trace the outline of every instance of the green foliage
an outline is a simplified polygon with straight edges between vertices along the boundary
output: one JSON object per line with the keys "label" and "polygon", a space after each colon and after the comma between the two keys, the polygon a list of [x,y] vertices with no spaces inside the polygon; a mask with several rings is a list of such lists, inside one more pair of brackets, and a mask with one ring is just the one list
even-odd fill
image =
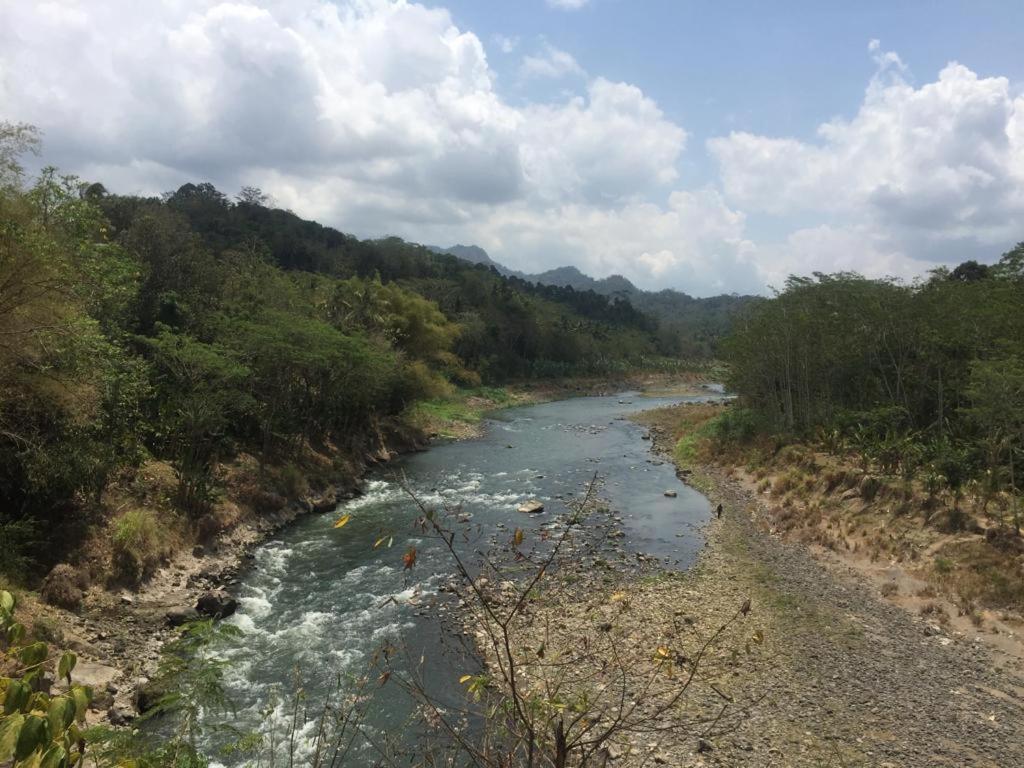
{"label": "green foliage", "polygon": [[115,569],[115,578],[126,584],[136,584],[151,575],[163,557],[169,552],[172,534],[151,509],[131,509],[120,515],[114,522],[112,528],[113,562]]}
{"label": "green foliage", "polygon": [[[16,600],[10,592],[0,589],[0,683],[0,697],[3,705],[0,711],[0,762],[13,768],[69,768],[82,760],[85,752],[85,713],[93,693],[88,687],[72,684],[72,674],[78,658],[72,652],[65,652],[54,661],[45,642],[27,642],[25,628],[15,620]],[[66,682],[66,691],[59,694],[49,694],[39,689],[43,676],[51,669],[57,679]]]}
{"label": "green foliage", "polygon": [[[210,513],[219,493],[218,468],[241,452],[253,453],[266,463],[289,462],[309,447],[359,448],[389,420],[407,417],[417,402],[443,403],[454,398],[454,387],[525,378],[625,373],[639,366],[667,368],[680,364],[665,357],[679,346],[628,301],[564,287],[535,285],[393,237],[365,242],[272,207],[259,190],[245,189],[234,203],[210,184],[187,184],[160,199],[119,196],[48,168],[28,187],[18,157],[36,146],[36,133],[28,126],[1,123],[0,133],[0,303],[0,538],[17,540],[10,550],[24,564],[34,559],[44,568],[80,544],[103,504],[108,486],[150,457],[171,463],[178,479],[175,505],[196,520]],[[32,530],[47,532],[46,542],[28,537]]]}
{"label": "green foliage", "polygon": [[923,472],[929,484],[941,483],[957,498],[970,479],[976,480],[990,497],[1001,487],[1016,494],[1015,467],[1024,442],[1024,290],[1019,268],[1023,246],[1018,246],[992,268],[969,262],[949,272],[935,273],[929,281],[908,286],[891,280],[870,280],[848,273],[789,279],[784,290],[771,300],[755,306],[726,342],[731,385],[774,430],[821,436],[829,450],[855,449],[867,468],[910,479]]}
{"label": "green foliage", "polygon": [[754,411],[746,408],[733,407],[727,409],[720,415],[708,422],[706,429],[713,438],[722,442],[744,443],[748,442],[764,429],[758,414]]}

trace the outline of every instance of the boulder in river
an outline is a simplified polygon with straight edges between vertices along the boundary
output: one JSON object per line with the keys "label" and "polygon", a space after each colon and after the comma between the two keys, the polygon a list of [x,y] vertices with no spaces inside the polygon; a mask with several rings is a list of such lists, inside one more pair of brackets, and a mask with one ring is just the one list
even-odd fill
{"label": "boulder in river", "polygon": [[664,492],[664,496],[670,498],[676,498],[678,495],[677,491],[673,490],[667,490]]}
{"label": "boulder in river", "polygon": [[536,514],[544,511],[544,504],[540,500],[532,499],[521,504],[518,508],[518,512],[528,514]]}
{"label": "boulder in river", "polygon": [[202,614],[217,619],[223,619],[233,614],[238,606],[237,600],[223,590],[218,589],[205,592],[199,598],[196,605],[196,610]]}

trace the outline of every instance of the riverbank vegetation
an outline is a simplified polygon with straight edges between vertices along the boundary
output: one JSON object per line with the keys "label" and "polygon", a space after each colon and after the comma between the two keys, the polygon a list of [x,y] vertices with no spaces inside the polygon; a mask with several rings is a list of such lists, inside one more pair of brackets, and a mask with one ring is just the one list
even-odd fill
{"label": "riverbank vegetation", "polygon": [[[781,527],[807,527],[824,545],[844,548],[867,547],[875,559],[882,553],[917,561],[939,589],[952,593],[964,612],[1001,608],[1024,609],[1024,541],[1022,537],[1021,461],[1024,456],[1024,246],[1022,242],[990,267],[969,261],[952,270],[935,270],[927,280],[911,285],[844,274],[791,278],[776,297],[754,308],[736,327],[725,345],[732,388],[740,395],[740,407],[715,422],[715,439],[729,424],[747,443],[746,459],[766,490],[782,502]],[[861,522],[835,519],[835,510],[862,505],[881,514],[865,542]]]}
{"label": "riverbank vegetation", "polygon": [[[361,240],[273,207],[259,190],[247,188],[232,200],[209,184],[187,184],[159,198],[116,195],[50,168],[30,180],[19,163],[22,154],[39,150],[38,133],[30,126],[3,123],[0,127],[0,543],[6,577],[29,581],[63,559],[80,560],[90,576],[133,583],[157,567],[170,541],[184,543],[216,532],[248,510],[277,506],[334,477],[353,477],[366,459],[389,456],[389,442],[414,440],[416,425],[430,427],[487,386],[496,404],[503,383],[680,367],[656,322],[624,300],[526,282],[396,238]],[[100,544],[89,544],[92,531],[108,529]]]}
{"label": "riverbank vegetation", "polygon": [[996,520],[1020,529],[1020,463],[1024,446],[1024,242],[989,267],[969,261],[953,270],[937,270],[923,283],[911,285],[844,274],[789,279],[782,293],[753,309],[736,328],[725,347],[731,370],[730,383],[759,425],[781,436],[813,440],[834,453],[856,454],[864,466],[890,476],[949,490],[958,498],[966,492],[979,498],[983,510]]}

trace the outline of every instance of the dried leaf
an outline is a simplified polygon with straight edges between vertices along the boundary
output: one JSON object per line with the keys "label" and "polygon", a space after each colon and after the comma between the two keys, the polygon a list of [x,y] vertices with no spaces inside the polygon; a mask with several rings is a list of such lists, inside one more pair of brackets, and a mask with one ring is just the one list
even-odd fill
{"label": "dried leaf", "polygon": [[403,556],[404,569],[407,570],[411,569],[415,565],[417,558],[417,551],[415,547],[410,547]]}

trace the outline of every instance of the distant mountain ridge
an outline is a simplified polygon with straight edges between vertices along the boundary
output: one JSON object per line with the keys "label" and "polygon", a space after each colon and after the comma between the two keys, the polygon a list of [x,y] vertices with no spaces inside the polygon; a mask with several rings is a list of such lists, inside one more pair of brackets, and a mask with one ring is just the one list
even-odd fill
{"label": "distant mountain ridge", "polygon": [[638,310],[657,319],[666,333],[678,335],[693,354],[704,353],[722,336],[727,332],[733,317],[751,303],[761,301],[761,297],[731,294],[697,299],[678,290],[669,289],[653,292],[640,289],[623,276],[615,274],[597,280],[587,275],[574,266],[562,266],[533,275],[510,269],[492,259],[484,249],[477,245],[459,245],[445,248],[429,246],[431,250],[452,255],[475,264],[482,264],[492,267],[502,275],[548,286],[569,287],[577,291],[591,291],[602,296],[627,300]]}
{"label": "distant mountain ridge", "polygon": [[446,253],[457,257],[465,261],[475,264],[482,264],[493,267],[503,274],[512,274],[512,272],[490,258],[490,257],[484,249],[475,245],[465,245],[457,244],[447,248],[443,248],[435,246],[426,246],[431,250],[440,253]]}

